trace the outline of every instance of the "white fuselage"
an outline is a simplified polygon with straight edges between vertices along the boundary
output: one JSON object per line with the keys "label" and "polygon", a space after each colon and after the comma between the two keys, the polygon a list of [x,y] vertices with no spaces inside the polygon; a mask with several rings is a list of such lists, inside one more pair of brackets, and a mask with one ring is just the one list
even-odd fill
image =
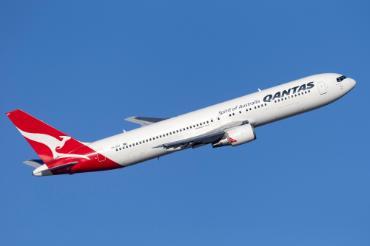
{"label": "white fuselage", "polygon": [[123,133],[93,142],[88,146],[114,161],[120,165],[126,166],[164,155],[179,150],[175,148],[173,149],[157,148],[162,144],[198,136],[216,129],[227,129],[241,122],[247,122],[255,128],[259,126],[320,107],[332,102],[341,97],[351,90],[355,86],[355,82],[352,78],[347,78],[337,83],[337,79],[341,74],[327,73],[307,77],[270,88],[201,109]]}

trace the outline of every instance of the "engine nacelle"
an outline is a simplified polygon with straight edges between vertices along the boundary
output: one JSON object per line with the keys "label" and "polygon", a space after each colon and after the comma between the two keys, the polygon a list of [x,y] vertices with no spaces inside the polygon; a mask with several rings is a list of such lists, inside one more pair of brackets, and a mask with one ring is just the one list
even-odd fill
{"label": "engine nacelle", "polygon": [[239,126],[231,128],[225,131],[225,137],[218,142],[213,144],[213,147],[219,147],[227,145],[230,145],[235,146],[250,142],[256,139],[256,135],[255,134],[254,129],[250,124],[246,124],[246,125]]}

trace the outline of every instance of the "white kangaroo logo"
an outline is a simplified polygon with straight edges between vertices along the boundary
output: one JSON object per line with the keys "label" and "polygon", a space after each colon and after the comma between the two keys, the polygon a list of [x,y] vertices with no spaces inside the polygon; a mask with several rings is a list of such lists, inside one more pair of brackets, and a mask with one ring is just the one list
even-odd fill
{"label": "white kangaroo logo", "polygon": [[43,144],[49,148],[52,153],[54,159],[64,158],[71,157],[79,158],[90,159],[90,158],[84,155],[74,154],[68,154],[58,153],[57,150],[63,148],[63,147],[67,141],[71,139],[71,137],[69,136],[58,136],[63,139],[62,140],[58,140],[58,139],[49,135],[37,133],[31,133],[23,131],[18,128],[18,129],[24,137],[33,141]]}

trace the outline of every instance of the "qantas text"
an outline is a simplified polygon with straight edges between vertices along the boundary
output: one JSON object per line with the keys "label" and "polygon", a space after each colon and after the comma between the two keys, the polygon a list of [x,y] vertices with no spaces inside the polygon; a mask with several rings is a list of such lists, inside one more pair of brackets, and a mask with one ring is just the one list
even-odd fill
{"label": "qantas text", "polygon": [[298,93],[298,92],[310,89],[314,87],[314,82],[308,82],[310,83],[299,85],[301,86],[296,86],[287,90],[280,91],[275,93],[274,95],[270,94],[266,95],[263,99],[264,102],[270,102],[273,100],[283,97],[293,94]]}

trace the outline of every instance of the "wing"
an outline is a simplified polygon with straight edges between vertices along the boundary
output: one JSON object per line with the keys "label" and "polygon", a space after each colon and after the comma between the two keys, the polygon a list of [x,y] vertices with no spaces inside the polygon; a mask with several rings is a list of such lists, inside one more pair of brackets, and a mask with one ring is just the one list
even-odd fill
{"label": "wing", "polygon": [[161,118],[149,117],[145,117],[133,116],[131,117],[125,119],[125,120],[133,123],[138,124],[142,126],[148,125],[161,121],[166,120],[166,118]]}
{"label": "wing", "polygon": [[193,137],[176,141],[167,143],[155,147],[153,148],[158,148],[162,147],[168,149],[174,148],[173,149],[179,148],[181,149],[188,148],[192,147],[193,148],[201,146],[207,144],[215,142],[219,140],[224,136],[225,132],[223,130],[221,131],[216,131],[210,132]]}
{"label": "wing", "polygon": [[248,121],[242,121],[238,122],[231,122],[220,127],[219,128],[197,136],[180,140],[167,143],[154,147],[155,148],[175,149],[179,148],[180,149],[188,148],[192,147],[193,148],[212,143],[216,142],[222,139],[225,135],[225,130],[235,126],[237,126],[249,123]]}

